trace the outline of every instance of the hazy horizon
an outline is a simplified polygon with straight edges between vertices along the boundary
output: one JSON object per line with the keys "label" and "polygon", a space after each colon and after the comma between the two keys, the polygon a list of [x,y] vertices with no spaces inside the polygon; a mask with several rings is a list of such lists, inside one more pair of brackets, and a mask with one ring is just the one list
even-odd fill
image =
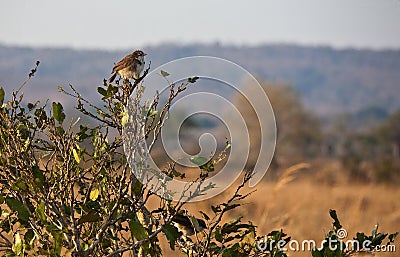
{"label": "hazy horizon", "polygon": [[225,46],[256,46],[266,44],[291,44],[309,46],[326,46],[338,49],[348,48],[377,50],[382,49],[400,49],[400,0],[357,0],[349,1],[341,0],[333,1],[305,0],[300,2],[295,0],[279,1],[267,1],[227,2],[206,0],[199,3],[180,0],[173,0],[166,2],[135,2],[123,0],[114,2],[89,0],[83,1],[72,0],[67,2],[56,2],[49,0],[33,1],[12,1],[4,2],[0,11],[0,44],[15,46],[32,47],[107,50],[119,50],[152,46],[168,43],[186,44],[213,44],[218,43]]}
{"label": "hazy horizon", "polygon": [[59,50],[86,51],[113,52],[122,52],[126,51],[128,52],[134,49],[156,48],[164,46],[188,47],[195,46],[218,46],[222,48],[256,48],[268,46],[284,46],[306,48],[325,48],[340,51],[350,50],[363,51],[375,51],[379,52],[392,51],[400,51],[400,47],[387,47],[377,48],[365,46],[355,47],[357,46],[337,46],[326,44],[319,44],[288,42],[262,42],[258,44],[232,44],[222,43],[217,41],[213,42],[190,42],[182,43],[178,42],[168,41],[145,45],[137,47],[136,46],[120,48],[111,49],[98,47],[85,47],[63,46],[52,46],[40,45],[40,46],[25,44],[15,44],[5,43],[0,41],[0,46],[14,48],[40,49]]}

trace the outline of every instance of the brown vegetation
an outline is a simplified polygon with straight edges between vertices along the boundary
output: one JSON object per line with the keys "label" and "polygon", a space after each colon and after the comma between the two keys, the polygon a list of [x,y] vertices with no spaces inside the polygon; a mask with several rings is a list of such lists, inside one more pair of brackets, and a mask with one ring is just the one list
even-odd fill
{"label": "brown vegetation", "polygon": [[[379,224],[380,230],[392,232],[400,230],[400,188],[395,186],[368,184],[354,184],[343,178],[347,173],[340,169],[340,163],[317,168],[304,164],[300,164],[286,170],[277,181],[270,181],[268,172],[263,182],[255,187],[256,191],[247,199],[242,207],[231,213],[227,220],[240,216],[257,224],[260,234],[267,233],[272,230],[282,229],[296,240],[313,240],[318,244],[324,239],[331,226],[331,220],[328,214],[329,209],[336,209],[343,225],[348,233],[347,239],[351,239],[355,236],[357,231],[364,231],[369,233],[373,229],[375,224]],[[207,210],[214,202],[218,202],[229,194],[231,190],[227,191],[208,202],[204,201],[196,204],[189,205],[188,209],[195,215],[198,209]],[[397,253],[378,253],[374,256],[380,257],[399,256],[400,246],[396,243]],[[288,251],[289,256],[310,257],[310,252],[294,252]],[[247,188],[248,192],[254,189]]]}

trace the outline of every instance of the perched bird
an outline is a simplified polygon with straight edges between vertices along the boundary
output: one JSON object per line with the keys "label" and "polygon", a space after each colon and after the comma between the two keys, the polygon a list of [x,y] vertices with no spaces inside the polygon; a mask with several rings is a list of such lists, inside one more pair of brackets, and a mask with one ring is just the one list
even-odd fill
{"label": "perched bird", "polygon": [[172,219],[173,225],[178,228],[178,231],[182,232],[183,236],[187,237],[192,235],[198,232],[200,232],[207,228],[206,223],[201,219],[195,219],[196,221],[189,219],[189,217],[185,215],[180,214],[176,214]]}
{"label": "perched bird", "polygon": [[137,50],[132,53],[126,56],[116,64],[115,65],[112,70],[112,75],[109,79],[109,83],[112,83],[115,79],[118,73],[121,77],[126,80],[129,80],[133,78],[138,79],[140,76],[140,74],[143,70],[145,62],[143,57],[147,55],[141,50]]}

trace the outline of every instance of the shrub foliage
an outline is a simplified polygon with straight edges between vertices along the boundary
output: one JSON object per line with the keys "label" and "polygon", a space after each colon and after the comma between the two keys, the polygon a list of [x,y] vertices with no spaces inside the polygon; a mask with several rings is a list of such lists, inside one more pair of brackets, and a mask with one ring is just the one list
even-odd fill
{"label": "shrub foliage", "polygon": [[[170,248],[189,256],[287,256],[275,243],[263,251],[257,248],[256,226],[240,217],[228,222],[223,222],[225,213],[239,207],[248,194],[243,194],[242,189],[251,177],[251,173],[246,173],[234,193],[222,203],[212,206],[212,213],[199,212],[208,227],[202,232],[196,233],[193,238],[184,237],[174,225],[173,220],[176,215],[186,215],[194,228],[199,226],[196,218],[184,209],[185,202],[175,202],[159,197],[137,180],[123,153],[123,124],[129,120],[125,108],[132,96],[138,104],[144,89],[141,83],[145,78],[150,68],[134,83],[126,81],[110,84],[105,81],[98,89],[101,104],[97,105],[90,102],[71,85],[68,89],[58,89],[76,100],[76,109],[84,116],[96,121],[95,125],[82,124],[79,119],[67,116],[61,103],[55,102],[45,102],[25,103],[21,90],[36,73],[39,61],[19,89],[12,91],[8,101],[4,89],[0,88],[0,153],[0,202],[1,206],[0,227],[0,252],[6,256],[163,256],[159,241],[162,237],[168,241]],[[137,118],[144,122],[143,138],[155,142],[168,115],[168,111],[175,97],[189,85],[196,82],[196,78],[190,78],[180,85],[170,84],[169,99],[161,105],[157,94],[151,104],[141,111]],[[199,176],[196,181],[204,181],[209,172],[214,172],[214,165],[221,161],[221,155],[206,165],[199,165]],[[274,231],[267,235],[269,241],[290,240],[282,231]],[[164,172],[171,177],[184,177],[172,162]],[[345,256],[315,252],[312,256]],[[155,199],[158,208],[150,208],[149,199]],[[147,168],[141,164],[138,169]]]}

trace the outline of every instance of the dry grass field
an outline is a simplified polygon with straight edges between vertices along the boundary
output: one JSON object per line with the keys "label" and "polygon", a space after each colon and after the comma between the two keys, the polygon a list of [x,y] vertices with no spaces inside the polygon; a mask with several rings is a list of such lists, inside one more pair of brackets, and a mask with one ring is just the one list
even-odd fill
{"label": "dry grass field", "polygon": [[[364,232],[369,235],[376,224],[380,224],[378,229],[382,232],[392,233],[400,230],[400,187],[392,185],[387,185],[352,183],[343,178],[343,172],[337,170],[335,165],[323,170],[311,170],[307,164],[300,164],[284,171],[276,181],[268,181],[268,173],[264,181],[255,187],[256,191],[246,200],[244,205],[228,215],[227,219],[232,219],[238,216],[243,216],[244,221],[251,221],[258,226],[258,232],[262,235],[273,230],[282,229],[294,239],[300,242],[304,240],[314,240],[318,245],[324,238],[325,233],[332,227],[332,220],[329,215],[329,209],[335,209],[342,224],[348,233],[348,239],[354,237],[357,232]],[[192,214],[197,215],[199,210],[206,210],[211,213],[210,205],[227,199],[235,187],[233,186],[220,195],[207,201],[189,204],[187,208]],[[400,256],[400,243],[396,240],[396,252],[378,253],[374,256],[382,256],[391,257]],[[311,252],[294,252],[288,251],[289,256],[311,256]]]}

